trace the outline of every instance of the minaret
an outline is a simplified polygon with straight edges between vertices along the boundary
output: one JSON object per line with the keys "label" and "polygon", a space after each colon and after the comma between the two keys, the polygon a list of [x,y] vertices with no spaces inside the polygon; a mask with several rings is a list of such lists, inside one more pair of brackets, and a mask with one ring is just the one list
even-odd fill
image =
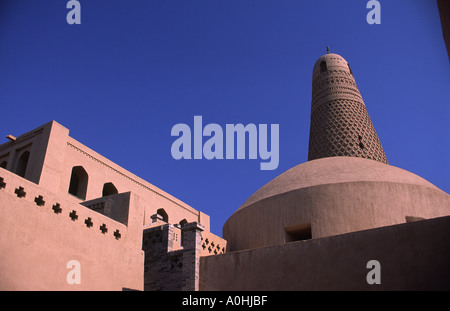
{"label": "minaret", "polygon": [[313,70],[312,90],[311,119],[308,160],[338,156],[346,156],[366,158],[389,164],[377,134],[371,121],[365,105],[357,86],[351,69],[347,61],[339,55],[330,53],[327,46],[327,53],[318,59]]}

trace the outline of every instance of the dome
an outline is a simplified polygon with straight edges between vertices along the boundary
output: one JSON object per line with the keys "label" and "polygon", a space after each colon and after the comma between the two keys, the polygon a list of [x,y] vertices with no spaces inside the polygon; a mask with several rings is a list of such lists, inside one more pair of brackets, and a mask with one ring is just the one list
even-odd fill
{"label": "dome", "polygon": [[[329,53],[320,57],[316,62],[313,68],[313,79],[315,78],[326,68],[326,70],[344,70],[345,72],[352,73],[348,62],[341,56],[337,54],[333,53]],[[324,67],[325,63],[326,67]]]}
{"label": "dome", "polygon": [[402,169],[372,160],[353,157],[330,157],[310,161],[296,166],[277,177],[255,192],[227,221],[224,226],[223,235],[228,242],[230,251],[280,244],[299,239],[317,238],[390,225],[404,223],[409,219],[432,218],[450,214],[450,196],[421,177]]}
{"label": "dome", "polygon": [[290,169],[277,177],[265,185],[252,195],[238,210],[263,199],[297,189],[326,184],[364,181],[402,183],[419,185],[439,189],[424,179],[410,172],[394,166],[386,165],[377,161],[367,160],[359,158],[349,157],[330,157],[321,159],[305,162]]}

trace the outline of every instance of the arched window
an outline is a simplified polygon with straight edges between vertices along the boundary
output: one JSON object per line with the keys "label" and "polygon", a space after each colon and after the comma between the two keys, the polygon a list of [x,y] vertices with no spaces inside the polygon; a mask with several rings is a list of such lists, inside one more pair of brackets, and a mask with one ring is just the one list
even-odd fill
{"label": "arched window", "polygon": [[109,195],[118,194],[118,190],[117,189],[113,184],[114,183],[108,182],[110,183],[105,183],[103,187],[102,196],[104,197]]}
{"label": "arched window", "polygon": [[327,66],[325,61],[322,61],[320,64],[320,72],[322,73],[327,71]]}
{"label": "arched window", "polygon": [[22,177],[25,177],[26,170],[29,158],[30,152],[28,151],[24,151],[20,157],[19,157],[16,168],[16,174]]}
{"label": "arched window", "polygon": [[161,217],[162,216],[163,219],[162,220],[167,223],[168,223],[168,215],[165,210],[161,208],[162,209],[158,209],[157,211],[157,215],[158,213]]}
{"label": "arched window", "polygon": [[86,197],[88,181],[88,175],[87,173],[82,166],[75,166],[72,170],[69,188],[69,193],[79,198],[84,200]]}
{"label": "arched window", "polygon": [[0,167],[6,169],[7,165],[7,161],[3,161],[0,163]]}
{"label": "arched window", "polygon": [[[183,246],[184,244],[184,234],[182,230],[181,233],[180,239],[181,237],[180,245]],[[187,225],[187,220],[185,219],[181,220],[179,223],[181,229],[186,223]]]}

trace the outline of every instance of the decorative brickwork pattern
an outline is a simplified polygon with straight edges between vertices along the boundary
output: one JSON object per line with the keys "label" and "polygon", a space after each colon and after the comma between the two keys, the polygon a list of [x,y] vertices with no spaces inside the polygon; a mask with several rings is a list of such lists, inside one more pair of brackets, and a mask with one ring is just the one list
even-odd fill
{"label": "decorative brickwork pattern", "polygon": [[225,253],[226,245],[226,241],[217,237],[210,233],[206,232],[202,232],[201,241],[201,256],[205,256],[222,254]]}
{"label": "decorative brickwork pattern", "polygon": [[[312,92],[311,119],[308,160],[337,156],[347,156],[358,157],[375,160],[383,163],[388,164],[386,156],[358,89],[351,70],[348,64],[343,58],[335,54],[328,54],[320,58],[314,69]],[[328,66],[323,65],[329,62]],[[317,67],[320,66],[320,73]]]}
{"label": "decorative brickwork pattern", "polygon": [[143,249],[145,253],[144,268],[144,290],[149,291],[194,291],[199,289],[199,271],[201,248],[201,234],[203,230],[203,226],[195,222],[184,225],[181,229],[183,237],[183,248],[174,250],[174,226],[171,224],[165,224],[160,226],[147,228],[143,233]]}

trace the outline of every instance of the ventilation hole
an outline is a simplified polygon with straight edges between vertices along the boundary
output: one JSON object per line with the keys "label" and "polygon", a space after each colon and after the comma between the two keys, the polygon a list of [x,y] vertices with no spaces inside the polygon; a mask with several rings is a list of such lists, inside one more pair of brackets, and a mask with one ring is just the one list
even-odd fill
{"label": "ventilation hole", "polygon": [[70,217],[72,221],[74,221],[78,219],[78,215],[77,215],[75,210],[71,210],[73,211],[70,213],[69,212],[69,217]]}
{"label": "ventilation hole", "polygon": [[43,206],[45,205],[45,201],[44,201],[42,196],[40,194],[39,196],[34,199],[36,200],[34,200],[37,205],[39,206]]}
{"label": "ventilation hole", "polygon": [[104,234],[106,234],[106,233],[108,230],[105,224],[102,224],[100,227],[100,231]]}
{"label": "ventilation hole", "polygon": [[15,194],[18,196],[16,197],[22,198],[26,196],[26,192],[25,192],[23,187],[20,187],[15,189]]}
{"label": "ventilation hole", "polygon": [[92,220],[89,216],[85,221],[86,226],[89,228],[90,228],[94,225],[93,224]]}
{"label": "ventilation hole", "polygon": [[60,204],[58,203],[56,203],[52,208],[55,214],[58,214],[62,212],[62,208],[60,208]]}
{"label": "ventilation hole", "polygon": [[121,235],[118,229],[113,233],[113,234],[118,241],[121,237]]}

